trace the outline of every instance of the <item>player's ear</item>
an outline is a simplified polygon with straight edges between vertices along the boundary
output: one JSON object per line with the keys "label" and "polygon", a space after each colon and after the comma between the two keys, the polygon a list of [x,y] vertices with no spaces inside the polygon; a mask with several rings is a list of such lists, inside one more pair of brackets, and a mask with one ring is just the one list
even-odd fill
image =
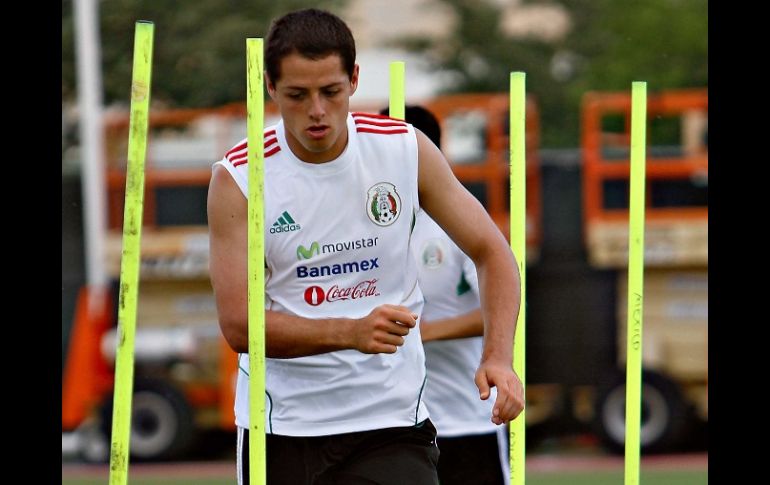
{"label": "player's ear", "polygon": [[359,65],[355,63],[353,70],[350,80],[351,84],[351,96],[356,92],[358,84],[359,78]]}
{"label": "player's ear", "polygon": [[276,93],[276,89],[275,85],[270,78],[266,70],[265,70],[263,75],[266,82],[267,91],[271,98],[275,101]]}

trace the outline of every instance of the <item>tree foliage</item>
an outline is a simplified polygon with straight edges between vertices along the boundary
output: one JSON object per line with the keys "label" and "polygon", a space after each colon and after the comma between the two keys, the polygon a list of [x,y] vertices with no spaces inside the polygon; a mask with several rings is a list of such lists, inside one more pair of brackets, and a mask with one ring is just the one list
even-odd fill
{"label": "tree foliage", "polygon": [[[649,91],[708,86],[708,0],[559,0],[569,13],[572,27],[564,38],[551,43],[533,39],[510,39],[500,30],[501,3],[490,0],[438,0],[455,10],[458,21],[449,40],[420,37],[403,38],[400,44],[427,56],[437,68],[453,74],[456,81],[453,92],[507,92],[510,71],[524,71],[527,75],[527,91],[536,97],[540,109],[542,147],[574,146],[578,144],[580,99],[589,90],[630,90],[631,81],[647,81]],[[195,0],[104,0],[99,2],[100,28],[105,104],[129,100],[135,22],[141,19],[155,22],[152,102],[172,107],[206,107],[245,99],[245,38],[266,35],[270,19],[296,8],[314,6],[339,11],[345,0],[314,2],[306,0]],[[72,0],[62,1],[62,96],[65,101],[75,99],[74,28]],[[554,66],[560,58],[566,71],[554,76]],[[521,0],[523,5],[543,2]]]}
{"label": "tree foliage", "polygon": [[650,0],[626,2],[616,2],[612,0],[570,0],[567,4],[574,16],[575,26],[567,40],[569,44],[584,60],[578,87],[588,89],[627,89],[631,82],[637,80],[646,81],[651,91],[695,86],[699,87],[708,85],[708,0]]}
{"label": "tree foliage", "polygon": [[[527,92],[536,96],[541,114],[542,146],[576,146],[578,142],[580,101],[584,93],[590,90],[630,91],[632,81],[647,81],[649,92],[670,89],[708,86],[708,0],[562,0],[558,2],[568,11],[572,25],[568,34],[561,40],[551,43],[530,39],[510,39],[502,33],[499,25],[502,14],[499,3],[488,0],[439,0],[456,11],[458,21],[449,42],[417,37],[403,39],[402,45],[429,56],[436,68],[450,71],[458,81],[451,90],[455,92],[507,91],[510,71],[524,71],[527,76]],[[566,58],[568,72],[563,77],[553,74],[554,62]],[[525,5],[537,2],[521,1]]]}
{"label": "tree foliage", "polygon": [[[130,91],[135,21],[150,20],[155,24],[152,83],[152,103],[173,107],[206,107],[244,100],[246,91],[246,37],[266,37],[270,20],[291,10],[312,6],[335,11],[344,0],[311,1],[307,0],[194,0],[106,0],[97,2],[99,12],[104,98],[105,104],[128,103]],[[62,100],[74,100],[76,95],[74,19],[72,0],[63,0],[62,9]]]}

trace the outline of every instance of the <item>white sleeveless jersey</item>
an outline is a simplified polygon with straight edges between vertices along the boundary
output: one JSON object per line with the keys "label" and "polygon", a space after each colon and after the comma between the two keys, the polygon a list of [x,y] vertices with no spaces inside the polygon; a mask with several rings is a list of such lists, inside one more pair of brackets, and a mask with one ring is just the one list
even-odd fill
{"label": "white sleeveless jersey", "polygon": [[[287,145],[283,122],[265,130],[264,154],[265,213],[265,287],[266,309],[309,318],[343,317],[361,318],[382,303],[404,305],[420,316],[423,300],[409,243],[415,215],[419,209],[417,179],[417,143],[412,125],[377,115],[354,113],[347,115],[348,143],[340,157],[324,164],[311,164],[300,161]],[[429,417],[422,399],[425,374],[424,354],[418,325],[411,331],[395,354],[365,354],[353,349],[291,359],[266,359],[266,432],[290,436],[316,436],[401,426],[412,426]],[[220,163],[228,170],[246,197],[248,193],[248,168],[245,141],[230,150]],[[248,354],[240,354],[235,409],[237,426],[248,428]]]}
{"label": "white sleeveless jersey", "polygon": [[[497,427],[491,420],[493,403],[496,396],[495,388],[491,389],[493,394],[485,401],[480,400],[474,377],[480,361],[482,350],[482,336],[466,338],[434,341],[424,343],[428,376],[425,388],[425,401],[429,408],[439,436],[451,437],[494,432]],[[473,262],[424,211],[419,211],[412,239],[413,254],[417,258],[419,283],[425,299],[422,319],[426,322],[458,316],[479,308],[480,304],[477,273]]]}

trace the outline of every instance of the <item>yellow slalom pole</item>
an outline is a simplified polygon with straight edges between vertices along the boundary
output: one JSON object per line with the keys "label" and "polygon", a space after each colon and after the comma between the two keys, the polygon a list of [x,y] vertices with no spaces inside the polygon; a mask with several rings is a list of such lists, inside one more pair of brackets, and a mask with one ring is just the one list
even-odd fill
{"label": "yellow slalom pole", "polygon": [[[513,352],[513,366],[523,385],[526,394],[525,352],[526,334],[526,174],[525,135],[526,100],[525,72],[512,72],[510,76],[510,106],[509,131],[510,167],[510,243],[518,263],[521,282],[521,304],[516,326],[516,334]],[[525,425],[526,421],[525,410],[510,424],[510,485],[523,485],[525,481]]]}
{"label": "yellow slalom pole", "polygon": [[394,61],[390,63],[390,87],[389,110],[389,116],[393,118],[405,120],[405,63],[402,61]]}
{"label": "yellow slalom pole", "polygon": [[110,485],[123,485],[127,484],[134,368],[134,341],[135,337],[140,260],[140,247],[143,213],[144,177],[148,125],[154,26],[152,22],[138,21],[135,25],[135,34],[130,112],[130,121],[123,229],[116,354],[109,481]]}
{"label": "yellow slalom pole", "polygon": [[627,320],[626,399],[625,468],[625,485],[635,485],[639,484],[640,458],[641,378],[642,362],[643,290],[644,255],[645,183],[646,106],[646,82],[632,82],[630,202],[629,214],[630,224],[628,245],[629,249],[628,297]]}
{"label": "yellow slalom pole", "polygon": [[264,149],[263,39],[250,37],[247,41],[247,92],[248,169],[248,334],[249,368],[249,485],[265,485],[266,479],[265,396],[265,343],[264,268]]}

